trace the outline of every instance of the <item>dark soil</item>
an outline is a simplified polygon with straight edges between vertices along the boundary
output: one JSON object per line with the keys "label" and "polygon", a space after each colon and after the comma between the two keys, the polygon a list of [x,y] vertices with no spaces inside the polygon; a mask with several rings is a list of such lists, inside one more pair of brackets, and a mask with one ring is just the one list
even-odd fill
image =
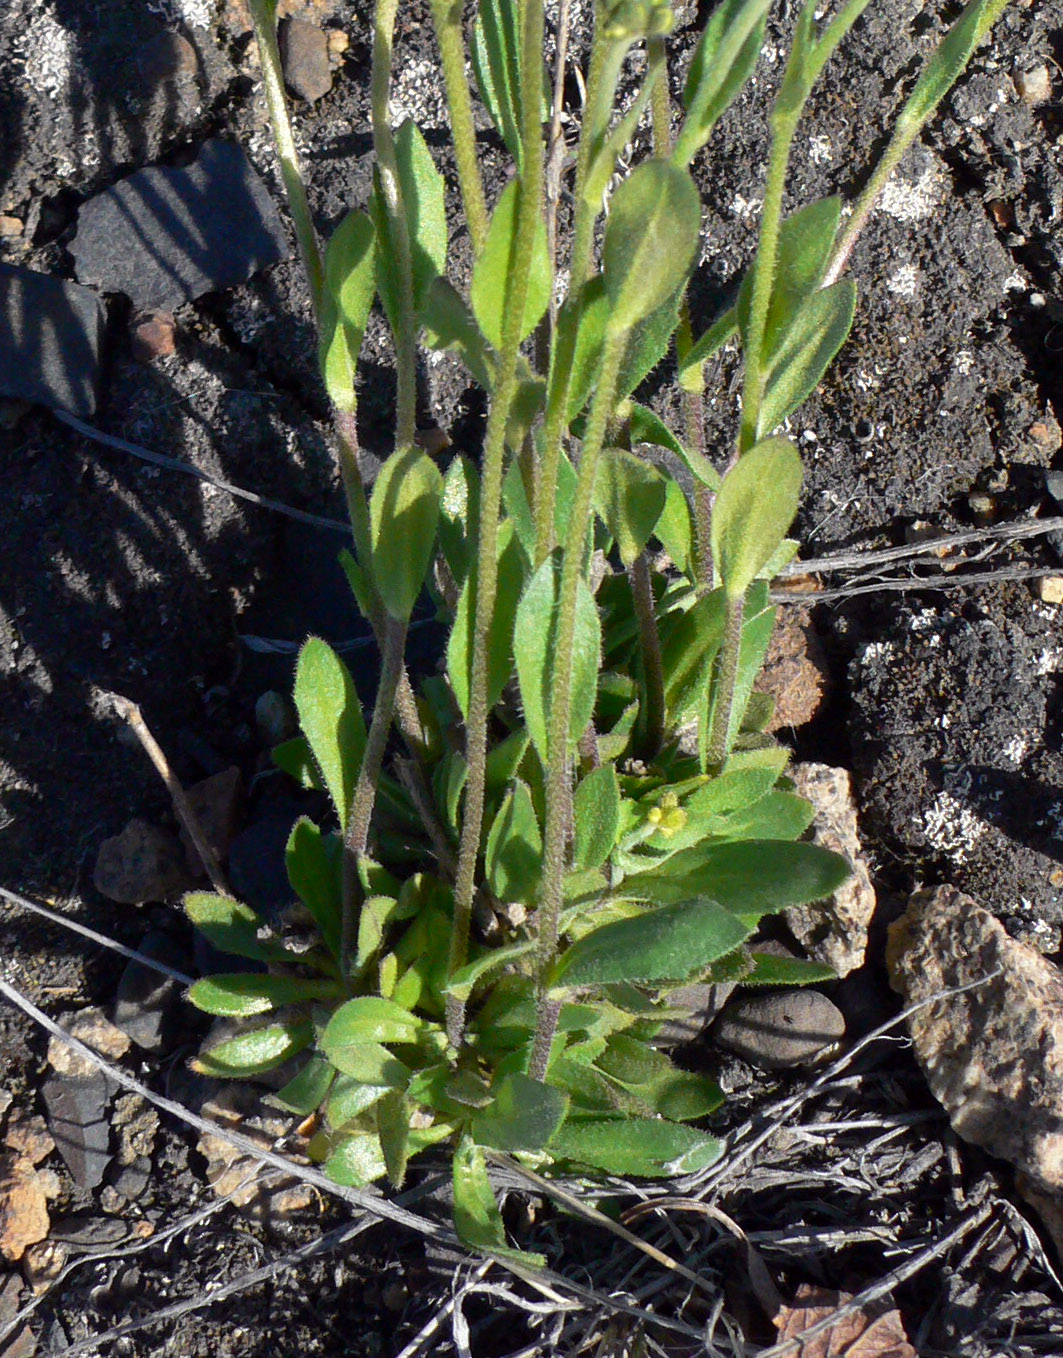
{"label": "dark soil", "polygon": [[[135,699],[185,785],[235,762],[251,785],[246,823],[259,822],[289,796],[270,775],[253,708],[264,690],[289,688],[294,647],[311,631],[344,646],[363,695],[374,688],[373,657],[334,559],[343,537],[281,517],[87,439],[43,409],[3,408],[0,447],[0,885],[46,902],[133,947],[154,926],[191,947],[175,907],[116,907],[92,886],[98,846],[135,816],[173,827],[168,798],[140,748],[108,713],[105,691]],[[946,531],[1055,513],[1043,476],[1061,457],[1055,413],[1063,412],[1063,130],[1060,113],[1063,3],[1013,4],[930,130],[912,150],[852,257],[860,298],[854,333],[831,376],[794,419],[808,467],[800,528],[803,556],[899,544],[915,523]],[[857,1036],[892,1012],[881,963],[881,929],[915,883],[953,880],[988,905],[1013,932],[1059,960],[1063,919],[1063,738],[1061,613],[1023,580],[956,588],[941,574],[817,606],[814,619],[831,663],[832,687],[819,717],[791,735],[798,753],[852,769],[881,903],[875,956],[839,996]],[[989,1206],[977,1228],[894,1290],[921,1355],[1063,1355],[1063,1301],[1006,1169],[955,1141],[910,1058],[892,1045],[873,1049],[777,1140],[715,1202],[752,1234],[781,1289],[809,1280],[858,1292],[957,1227],[964,1213]],[[10,0],[0,13],[0,213],[22,219],[24,234],[0,239],[0,258],[69,280],[78,205],[134,169],[185,163],[208,136],[238,139],[284,212],[243,0],[161,0],[142,9],[119,0]],[[308,305],[292,241],[293,259],[178,309],[176,353],[146,365],[133,359],[128,299],[111,294],[97,428],[303,510],[343,517]],[[388,1227],[320,1259],[287,1265],[242,1295],[103,1345],[105,1354],[396,1355],[473,1270]],[[259,1268],[345,1219],[336,1206],[266,1227],[227,1209],[138,1256],[86,1264],[44,1297],[33,1320],[40,1353],[63,1354],[79,1341]],[[871,5],[823,82],[794,147],[792,204],[859,187],[872,165],[902,82],[940,34],[944,15],[884,0]],[[787,22],[772,23],[756,83],[726,117],[697,175],[706,207],[705,249],[692,292],[697,333],[726,303],[753,250],[770,98],[783,64]],[[366,7],[349,0],[312,0],[311,18],[350,37],[330,93],[294,118],[321,231],[365,200],[371,181]],[[425,1353],[634,1353],[631,1325],[534,1310],[536,1292],[491,1273],[508,1291],[460,1303],[422,1349]],[[0,917],[3,977],[50,1013],[113,1002],[122,959],[11,908]],[[52,1219],[84,1212],[167,1228],[210,1199],[193,1133],[162,1120],[149,1185],[119,1208],[62,1175]],[[633,1299],[659,1272],[600,1232],[542,1209],[527,1235],[571,1281]],[[399,20],[396,103],[418,119],[457,202],[426,4],[411,4]],[[658,1243],[727,1290],[734,1315],[752,1309],[730,1250],[702,1217],[676,1218]],[[38,1113],[46,1037],[16,1010],[0,1008],[0,1070],[17,1109]],[[484,406],[449,356],[426,366],[427,406],[459,450],[476,454]],[[393,387],[384,323],[374,319],[365,350],[359,416],[368,461],[386,452]],[[708,446],[727,449],[736,403],[736,355],[726,350],[709,370]],[[733,1126],[808,1080],[801,1074],[777,1082],[731,1066]],[[199,1031],[186,1012],[162,1059],[140,1062],[140,1078],[162,1092],[180,1073]],[[160,79],[157,55],[167,29],[189,39],[193,67]],[[988,568],[1053,566],[1052,548],[1042,542],[997,551]],[[507,160],[493,136],[481,136],[488,191],[498,193]],[[705,1316],[665,1277],[657,1304],[662,1315]],[[1048,69],[1052,97],[1031,105],[1016,88],[1036,68]],[[691,5],[680,13],[680,51],[692,49],[699,26]],[[664,375],[644,395],[668,415],[676,408]],[[469,250],[459,229],[451,253],[459,277]],[[813,1134],[812,1115],[855,1130]],[[657,1333],[671,1354],[696,1350]]]}

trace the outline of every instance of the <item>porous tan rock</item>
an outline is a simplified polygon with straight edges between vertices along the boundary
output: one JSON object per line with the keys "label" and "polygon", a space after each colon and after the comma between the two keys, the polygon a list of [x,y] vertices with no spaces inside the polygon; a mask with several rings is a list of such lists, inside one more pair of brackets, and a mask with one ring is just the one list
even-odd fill
{"label": "porous tan rock", "polygon": [[10,1117],[4,1136],[4,1142],[6,1146],[36,1166],[55,1150],[55,1143],[44,1119],[38,1114],[27,1115],[19,1112]]}
{"label": "porous tan rock", "polygon": [[846,770],[812,762],[797,765],[790,771],[798,793],[812,802],[816,812],[812,835],[815,843],[846,858],[852,866],[852,875],[827,901],[789,908],[784,914],[789,928],[809,956],[832,967],[841,978],[864,965],[869,928],[876,906],[876,896],[862,848],[850,778]]}
{"label": "porous tan rock", "polygon": [[6,1155],[0,1158],[0,1253],[12,1263],[21,1260],[27,1248],[45,1239],[48,1233],[50,1221],[44,1187],[31,1163],[18,1155]]}
{"label": "porous tan rock", "polygon": [[905,914],[890,929],[886,960],[892,985],[910,1006],[947,990],[980,982],[975,988],[930,1002],[907,1019],[916,1055],[935,1097],[945,1107],[956,1134],[1015,1165],[1038,1193],[1063,1194],[1063,973],[1035,949],[1010,938],[998,921],[976,901],[950,885],[913,893]]}
{"label": "porous tan rock", "polygon": [[822,643],[812,623],[810,609],[804,606],[782,607],[756,687],[759,691],[770,694],[775,702],[775,709],[767,730],[776,731],[803,726],[814,717],[821,703],[829,675]]}
{"label": "porous tan rock", "polygon": [[150,901],[166,901],[176,898],[190,883],[180,847],[173,836],[141,819],[133,818],[119,835],[104,840],[100,847],[94,874],[94,884],[103,895],[118,903],[137,905]]}
{"label": "porous tan rock", "polygon": [[[130,1049],[130,1040],[127,1035],[110,1022],[99,1007],[91,1007],[64,1015],[59,1020],[60,1026],[72,1036],[112,1062],[120,1060]],[[47,1052],[48,1062],[57,1074],[74,1077],[88,1077],[96,1074],[99,1067],[54,1035],[49,1041]]]}

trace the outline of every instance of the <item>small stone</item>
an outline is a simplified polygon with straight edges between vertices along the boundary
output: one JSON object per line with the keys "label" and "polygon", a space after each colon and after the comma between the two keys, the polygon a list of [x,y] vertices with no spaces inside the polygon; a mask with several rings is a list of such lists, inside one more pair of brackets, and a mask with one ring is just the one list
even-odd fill
{"label": "small stone", "polygon": [[[133,959],[128,964],[119,982],[112,1021],[142,1050],[153,1055],[159,1055],[166,1049],[174,1028],[180,1003],[181,987],[176,980]],[[139,949],[144,955],[182,971],[187,969],[187,962],[183,951],[168,934],[158,931],[150,931],[141,942]]]}
{"label": "small stone", "polygon": [[[0,1328],[6,1331],[8,1326],[12,1324],[21,1308],[20,1299],[22,1288],[22,1279],[14,1272],[0,1280]],[[3,1358],[34,1358],[37,1352],[37,1343],[30,1326],[23,1326],[10,1335],[4,1342]]]}
{"label": "small stone", "polygon": [[238,144],[222,140],[209,140],[192,163],[182,168],[155,166],[136,172],[84,202],[79,211],[77,233],[69,246],[80,280],[106,290],[124,292],[141,309],[169,312],[204,293],[241,284],[259,270],[288,256],[287,237],[272,199]]}
{"label": "small stone", "polygon": [[275,690],[268,690],[260,695],[255,704],[255,721],[260,738],[265,746],[272,747],[279,744],[295,735],[298,729],[296,717],[290,702],[286,696]]}
{"label": "small stone", "polygon": [[137,54],[136,73],[146,94],[152,93],[158,85],[166,83],[195,82],[198,66],[196,52],[192,45],[180,34],[171,30],[161,30],[156,36],[141,45]]}
{"label": "small stone", "polygon": [[139,1095],[131,1092],[120,1096],[116,1099],[112,1121],[119,1134],[117,1157],[118,1165],[128,1167],[140,1159],[151,1159],[159,1124],[159,1114]]}
{"label": "small stone", "polygon": [[95,413],[99,383],[105,314],[95,291],[11,264],[0,264],[0,395],[63,410],[79,418],[88,419]]}
{"label": "small stone", "polygon": [[967,499],[969,509],[976,522],[983,526],[992,522],[995,515],[996,502],[993,496],[983,491],[975,491],[968,494]]}
{"label": "small stone", "polygon": [[125,1224],[87,1213],[75,1213],[58,1219],[53,1222],[50,1234],[51,1239],[87,1250],[101,1249],[115,1246],[126,1238],[128,1232]]}
{"label": "small stone", "polygon": [[330,54],[338,56],[343,54],[349,49],[350,41],[348,34],[344,30],[332,28],[326,31],[327,46]]}
{"label": "small stone", "polygon": [[329,61],[329,44],[325,34],[318,26],[300,17],[294,17],[281,24],[279,31],[279,43],[285,83],[290,92],[312,104],[329,92],[332,86],[332,73]]}
{"label": "small stone", "polygon": [[18,1114],[9,1121],[4,1138],[5,1145],[36,1166],[55,1150],[55,1142],[48,1131],[45,1121],[39,1114],[27,1115]]}
{"label": "small stone", "polygon": [[149,311],[138,314],[133,320],[130,331],[132,354],[136,362],[147,365],[159,358],[171,356],[176,350],[176,330],[174,318],[170,313]]}
{"label": "small stone", "polygon": [[22,236],[24,229],[24,223],[18,216],[0,214],[0,240],[11,240]]}
{"label": "small stone", "polygon": [[848,859],[852,867],[852,876],[825,902],[787,908],[785,915],[788,927],[809,956],[832,967],[841,978],[863,966],[868,942],[868,932],[876,907],[876,896],[859,835],[856,807],[847,770],[814,763],[796,764],[791,772],[797,793],[812,802],[816,812],[812,835],[815,843]]}
{"label": "small stone", "polygon": [[756,993],[743,993],[731,999],[712,1028],[713,1041],[760,1068],[777,1069],[808,1064],[827,1055],[845,1035],[845,1020],[839,1009],[819,991],[807,989],[789,989]]}
{"label": "small stone", "polygon": [[[1035,453],[1039,460],[1046,461],[1055,455],[1063,444],[1063,431],[1050,405],[1042,418],[1034,422],[1026,432],[1026,441],[1031,450]],[[1046,473],[1046,477],[1051,476],[1059,477],[1058,471]]]}
{"label": "small stone", "polygon": [[823,646],[813,625],[809,608],[785,606],[781,611],[781,617],[772,636],[763,667],[757,681],[757,690],[772,695],[776,708],[766,729],[776,731],[803,726],[814,717],[820,705],[830,676]]}
{"label": "small stone", "polygon": [[138,818],[133,818],[119,835],[106,840],[101,844],[93,877],[96,888],[109,899],[124,904],[139,905],[149,901],[163,902],[174,899],[189,886],[189,878],[180,847],[172,835]]}
{"label": "small stone", "polygon": [[0,1252],[9,1262],[19,1262],[27,1248],[45,1239],[48,1234],[50,1222],[45,1193],[38,1174],[28,1161],[17,1155],[4,1155],[0,1160]]}
{"label": "small stone", "polygon": [[[232,1203],[254,1219],[277,1218],[304,1209],[314,1201],[314,1188],[299,1181],[282,1179],[265,1188],[259,1180],[259,1163],[221,1136],[211,1132],[201,1134],[196,1147],[207,1160],[207,1179],[216,1195],[222,1197],[232,1196]],[[203,1117],[224,1127],[230,1127],[264,1148],[272,1148],[290,1129],[289,1120],[264,1112],[259,1096],[247,1086],[227,1085],[201,1106]]]}
{"label": "small stone", "polygon": [[1036,583],[1037,593],[1040,600],[1051,605],[1063,603],[1063,576],[1043,576]]}
{"label": "small stone", "polygon": [[[59,1020],[59,1025],[72,1036],[111,1062],[119,1061],[130,1049],[130,1039],[108,1020],[100,1007],[91,1007],[63,1015]],[[75,1077],[92,1076],[99,1072],[97,1066],[54,1035],[49,1041],[47,1056],[48,1062],[57,1074]]]}
{"label": "small stone", "polygon": [[39,1296],[48,1291],[59,1275],[68,1260],[68,1250],[64,1244],[53,1240],[43,1240],[27,1248],[22,1259],[24,1275],[35,1296]]}
{"label": "small stone", "polygon": [[41,1091],[48,1116],[49,1127],[59,1152],[76,1183],[86,1190],[96,1189],[102,1181],[111,1159],[109,1110],[113,1089],[112,1083],[100,1072],[91,1077],[56,1077],[46,1082]]}
{"label": "small stone", "polygon": [[682,1017],[666,1019],[653,1039],[653,1045],[661,1050],[668,1050],[694,1041],[700,1037],[720,1012],[735,989],[734,983],[725,982],[717,984],[694,983],[669,992],[666,1005],[667,1009],[685,1011]]}
{"label": "small stone", "polygon": [[[243,802],[243,781],[239,768],[234,765],[189,787],[186,796],[201,830],[219,862],[223,862],[228,857],[229,849],[235,834]],[[179,832],[189,870],[197,877],[206,876],[206,871],[187,831],[183,824]]]}
{"label": "small stone", "polygon": [[113,1187],[128,1202],[135,1202],[144,1195],[147,1190],[151,1180],[153,1166],[151,1160],[144,1158],[138,1158],[132,1164],[121,1171],[115,1179]]}
{"label": "small stone", "polygon": [[1051,79],[1047,66],[1039,65],[1027,71],[1017,71],[1014,77],[1014,84],[1019,95],[1027,104],[1034,105],[1051,100]]}
{"label": "small stone", "polygon": [[[949,885],[912,894],[905,914],[890,928],[885,958],[892,985],[909,1006],[933,999],[906,1019],[916,1056],[935,1098],[944,1106],[958,1136],[1013,1164],[1039,1193],[1058,1195],[1063,1191],[1063,972],[1033,948],[1010,938],[1002,925],[975,900]],[[976,988],[947,995],[941,993],[970,985]]]}

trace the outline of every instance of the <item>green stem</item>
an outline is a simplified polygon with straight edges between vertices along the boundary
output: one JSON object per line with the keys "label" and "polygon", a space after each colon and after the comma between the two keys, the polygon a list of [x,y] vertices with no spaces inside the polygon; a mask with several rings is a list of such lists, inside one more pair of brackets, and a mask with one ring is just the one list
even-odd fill
{"label": "green stem", "polygon": [[746,452],[756,442],[761,404],[767,377],[763,361],[763,349],[768,311],[776,275],[781,214],[790,147],[798,119],[790,114],[782,115],[776,110],[772,117],[772,143],[769,158],[757,251],[753,269],[748,330],[744,342],[744,376],[742,396],[742,414],[738,445],[738,453]]}
{"label": "green stem", "polygon": [[[527,0],[522,35],[522,82],[525,95],[522,110],[522,164],[515,244],[507,284],[502,346],[498,367],[498,383],[488,418],[482,462],[475,613],[466,744],[467,775],[455,891],[455,906],[447,973],[452,976],[467,959],[485,797],[488,709],[488,640],[497,589],[497,544],[507,425],[517,388],[517,363],[534,239],[541,213],[543,149],[538,100],[543,33],[543,0]],[[452,1048],[459,1048],[464,1030],[464,1005],[448,996],[446,1015],[447,1036]]]}
{"label": "green stem", "polygon": [[716,703],[712,730],[706,761],[709,768],[718,770],[727,757],[735,690],[739,666],[745,595],[727,599],[725,626],[717,668]]}
{"label": "green stem", "polygon": [[654,156],[666,159],[671,150],[671,100],[666,66],[667,52],[666,38],[662,35],[655,35],[647,39],[648,65],[651,70],[658,67],[662,69],[662,76],[654,82],[651,98],[652,133]]}
{"label": "green stem", "polygon": [[638,554],[629,569],[629,575],[638,630],[645,690],[643,708],[645,725],[643,753],[646,759],[652,761],[660,751],[663,742],[665,714],[663,663],[652,589],[651,577],[645,551]]}
{"label": "green stem", "polygon": [[395,447],[402,449],[413,443],[416,426],[416,327],[413,296],[413,276],[409,235],[394,143],[388,119],[388,110],[393,36],[398,0],[377,0],[374,16],[371,86],[371,111],[374,146],[381,190],[393,237],[395,266],[398,272],[398,315],[395,319],[395,336],[397,386]]}
{"label": "green stem", "polygon": [[455,158],[465,217],[475,259],[481,252],[487,232],[488,218],[476,145],[476,139],[469,88],[465,73],[465,57],[460,0],[432,0],[431,7],[444,76]]}
{"label": "green stem", "polygon": [[402,672],[407,622],[385,615],[381,671],[375,705],[345,833],[342,888],[341,966],[345,975],[349,974],[349,958],[355,942],[360,889],[358,867],[367,850],[369,830],[379,777],[395,706],[396,694]]}
{"label": "green stem", "polygon": [[284,90],[281,61],[277,42],[274,0],[251,0],[250,9],[255,36],[259,49],[266,99],[281,171],[301,257],[308,283],[315,320],[319,317],[324,280],[321,254],[309,209],[305,185],[293,137]]}
{"label": "green stem", "polygon": [[597,464],[615,402],[615,392],[627,339],[626,333],[609,328],[606,334],[599,384],[592,403],[583,445],[562,565],[549,723],[542,889],[538,918],[537,970],[539,995],[536,1044],[540,1046],[549,1023],[550,1004],[546,997],[546,981],[557,951],[563,894],[570,785],[569,734],[572,698],[573,648],[577,594],[588,527],[592,520],[593,491]]}

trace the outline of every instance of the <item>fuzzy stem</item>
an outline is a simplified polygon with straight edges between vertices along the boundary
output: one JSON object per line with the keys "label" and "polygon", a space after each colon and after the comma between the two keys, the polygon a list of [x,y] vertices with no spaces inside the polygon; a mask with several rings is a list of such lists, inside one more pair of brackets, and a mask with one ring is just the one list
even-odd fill
{"label": "fuzzy stem", "polygon": [[591,521],[595,472],[613,407],[619,372],[628,334],[610,329],[606,333],[601,372],[586,429],[562,565],[548,730],[548,755],[546,771],[546,808],[541,897],[538,915],[538,1005],[536,1047],[540,1048],[550,1023],[550,1004],[546,992],[547,979],[557,951],[565,865],[565,848],[570,790],[569,729],[571,716],[573,651],[577,594],[588,526]]}
{"label": "fuzzy stem", "polygon": [[745,595],[741,594],[726,600],[726,619],[717,669],[717,690],[715,714],[706,762],[709,768],[718,770],[727,757],[735,690],[739,666]]}
{"label": "fuzzy stem", "polygon": [[315,320],[319,317],[323,287],[323,269],[320,249],[310,213],[304,180],[298,158],[285,98],[281,61],[277,42],[274,0],[250,0],[251,17],[259,51],[267,104],[282,175],[301,257],[308,283]]}
{"label": "fuzzy stem", "polygon": [[487,234],[488,218],[476,145],[476,139],[469,88],[465,73],[465,55],[462,29],[460,0],[432,0],[431,7],[444,76],[455,158],[465,217],[475,259],[481,251]]}
{"label": "fuzzy stem", "polygon": [[[516,238],[507,283],[502,346],[498,367],[498,386],[489,412],[482,463],[474,632],[466,742],[467,775],[455,891],[455,905],[447,974],[451,976],[466,962],[484,810],[488,719],[488,641],[497,588],[497,546],[506,430],[517,387],[517,364],[531,259],[541,210],[543,149],[538,100],[543,31],[543,0],[527,0],[522,31],[522,65],[524,100],[522,111],[522,174],[518,201]],[[446,1018],[448,1040],[454,1050],[460,1046],[464,1027],[464,1005],[448,996]]]}
{"label": "fuzzy stem", "polygon": [[409,235],[394,142],[388,119],[388,112],[393,36],[398,0],[377,0],[374,16],[371,86],[372,129],[380,186],[394,241],[394,264],[398,272],[398,315],[394,318],[397,384],[395,448],[407,448],[414,442],[416,409],[416,326],[413,297],[413,276]]}
{"label": "fuzzy stem", "polygon": [[629,568],[629,575],[638,630],[645,689],[643,710],[645,714],[644,755],[651,762],[660,751],[663,742],[665,714],[663,663],[652,589],[651,577],[645,551],[638,554]]}
{"label": "fuzzy stem", "polygon": [[367,849],[369,830],[379,777],[393,715],[397,690],[402,672],[407,622],[385,615],[381,669],[376,701],[345,833],[342,881],[341,965],[344,975],[349,974],[349,958],[355,941],[360,890],[358,866]]}

